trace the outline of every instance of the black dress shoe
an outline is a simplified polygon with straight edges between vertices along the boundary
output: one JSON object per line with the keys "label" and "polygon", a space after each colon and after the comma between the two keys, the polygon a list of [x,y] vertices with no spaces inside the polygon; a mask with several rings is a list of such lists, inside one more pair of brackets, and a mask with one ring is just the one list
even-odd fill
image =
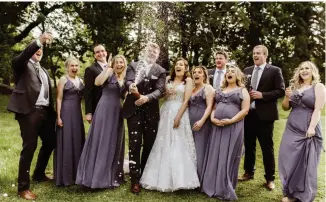
{"label": "black dress shoe", "polygon": [[49,176],[45,176],[47,175],[43,176],[42,178],[33,177],[32,179],[37,182],[44,182],[51,181],[55,178]]}
{"label": "black dress shoe", "polygon": [[141,190],[140,184],[132,184],[131,187],[131,192],[135,194],[139,194]]}

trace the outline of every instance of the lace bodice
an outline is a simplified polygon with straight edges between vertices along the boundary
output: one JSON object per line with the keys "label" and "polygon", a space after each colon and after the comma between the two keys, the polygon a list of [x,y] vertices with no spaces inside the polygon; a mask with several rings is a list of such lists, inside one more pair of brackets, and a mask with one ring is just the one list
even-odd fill
{"label": "lace bodice", "polygon": [[167,83],[166,86],[167,89],[174,88],[175,88],[175,94],[173,95],[168,96],[167,100],[170,101],[174,100],[177,101],[183,102],[184,99],[185,87],[184,83],[179,84],[175,86],[174,87],[173,83]]}

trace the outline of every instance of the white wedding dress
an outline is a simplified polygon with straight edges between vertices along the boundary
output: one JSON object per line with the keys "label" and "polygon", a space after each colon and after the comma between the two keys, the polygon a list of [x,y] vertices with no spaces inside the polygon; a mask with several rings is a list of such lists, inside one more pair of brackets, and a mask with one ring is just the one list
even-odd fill
{"label": "white wedding dress", "polygon": [[146,165],[140,181],[141,186],[146,189],[157,190],[163,192],[169,192],[181,189],[194,189],[200,185],[197,173],[196,156],[195,146],[189,118],[188,108],[184,113],[181,119],[179,127],[175,129],[173,129],[174,120],[184,99],[185,85],[181,84],[175,87],[176,94],[167,98],[160,110],[160,121],[157,136]]}

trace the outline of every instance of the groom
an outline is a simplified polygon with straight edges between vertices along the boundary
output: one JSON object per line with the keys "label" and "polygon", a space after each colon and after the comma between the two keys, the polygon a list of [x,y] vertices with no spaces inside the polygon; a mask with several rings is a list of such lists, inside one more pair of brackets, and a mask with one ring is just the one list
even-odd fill
{"label": "groom", "polygon": [[[127,119],[129,138],[129,165],[131,181],[131,192],[138,194],[140,190],[139,180],[146,164],[150,152],[155,140],[157,132],[159,119],[159,97],[163,94],[164,90],[166,76],[165,73],[165,69],[155,63],[159,55],[160,49],[158,45],[150,42],[147,45],[144,51],[144,61],[147,67],[144,74],[144,78],[141,79],[138,84],[135,83],[136,69],[139,69],[140,62],[132,62],[128,67],[126,73],[126,86],[131,93],[127,94],[123,109],[123,116]],[[142,156],[140,160],[141,144],[143,143]]]}

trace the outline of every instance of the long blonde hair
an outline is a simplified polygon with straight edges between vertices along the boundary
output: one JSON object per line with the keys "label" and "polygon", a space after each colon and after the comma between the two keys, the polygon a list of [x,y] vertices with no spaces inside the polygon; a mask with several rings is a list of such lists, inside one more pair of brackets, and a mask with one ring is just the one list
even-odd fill
{"label": "long blonde hair", "polygon": [[[227,70],[231,68],[234,68],[235,69],[236,81],[236,85],[239,87],[245,87],[245,83],[246,83],[244,74],[242,72],[236,65],[226,65]],[[224,80],[223,78],[222,84],[220,88],[222,90],[223,90],[228,87],[228,83],[226,77],[227,73],[224,74]]]}
{"label": "long blonde hair", "polygon": [[124,69],[121,75],[123,80],[124,80],[126,74],[127,66],[127,61],[124,55],[118,54],[119,55],[115,55],[112,60],[111,65],[112,69],[114,67],[115,61],[119,58],[121,58],[123,61],[125,65]]}
{"label": "long blonde hair", "polygon": [[321,82],[320,80],[320,76],[319,71],[317,67],[313,62],[309,61],[305,61],[301,63],[300,63],[298,67],[295,70],[295,72],[291,80],[290,81],[290,88],[294,89],[292,90],[300,89],[303,85],[303,80],[300,75],[300,69],[303,67],[301,66],[307,65],[311,68],[312,72],[312,79],[311,83],[313,86]]}
{"label": "long blonde hair", "polygon": [[203,71],[204,77],[204,84],[209,84],[208,73],[207,68],[205,66],[201,65],[197,66],[194,66],[191,71],[191,77],[193,77],[194,71],[197,69],[201,69]]}
{"label": "long blonde hair", "polygon": [[64,65],[65,65],[65,71],[68,75],[69,71],[69,67],[72,61],[76,61],[78,63],[79,69],[80,67],[80,62],[76,57],[72,56],[71,56],[67,58]]}

